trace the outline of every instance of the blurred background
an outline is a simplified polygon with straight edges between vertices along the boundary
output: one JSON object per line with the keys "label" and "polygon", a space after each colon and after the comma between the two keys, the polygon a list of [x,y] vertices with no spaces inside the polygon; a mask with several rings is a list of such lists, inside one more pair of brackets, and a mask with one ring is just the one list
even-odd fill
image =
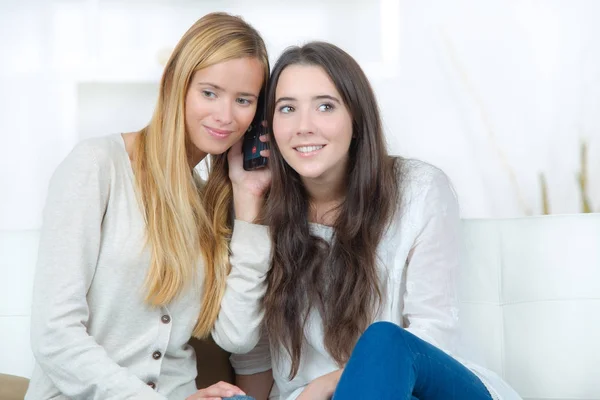
{"label": "blurred background", "polygon": [[286,2],[282,1],[102,0],[0,0],[0,231],[39,229],[48,181],[54,169],[78,141],[93,136],[136,130],[145,125],[151,116],[164,63],[181,35],[201,16],[210,11],[224,11],[240,15],[257,28],[266,39],[272,63],[287,46],[317,39],[334,42],[354,56],[368,74],[379,98],[391,153],[427,161],[443,169],[450,177],[458,194],[463,218],[491,218],[600,211],[600,46],[596,43],[600,33],[600,0],[358,0]]}

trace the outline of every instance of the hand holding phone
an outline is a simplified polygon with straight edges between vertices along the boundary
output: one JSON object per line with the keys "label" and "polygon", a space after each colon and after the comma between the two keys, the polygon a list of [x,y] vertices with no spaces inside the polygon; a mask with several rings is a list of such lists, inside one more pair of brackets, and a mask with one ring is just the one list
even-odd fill
{"label": "hand holding phone", "polygon": [[243,169],[249,171],[265,167],[267,166],[268,159],[260,154],[262,150],[268,150],[268,142],[261,141],[260,137],[266,134],[266,129],[263,123],[256,123],[257,127],[253,127],[244,135],[244,139],[242,147],[243,157]]}

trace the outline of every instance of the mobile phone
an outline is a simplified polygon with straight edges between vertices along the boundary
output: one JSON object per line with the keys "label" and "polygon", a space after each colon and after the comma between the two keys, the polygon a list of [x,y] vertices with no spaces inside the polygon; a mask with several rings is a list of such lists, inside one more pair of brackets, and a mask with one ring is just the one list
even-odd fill
{"label": "mobile phone", "polygon": [[260,155],[260,151],[268,149],[268,144],[260,141],[260,136],[266,132],[264,128],[259,122],[258,127],[254,127],[244,135],[244,139],[242,148],[243,154],[243,168],[248,171],[262,168],[267,166],[267,158]]}
{"label": "mobile phone", "polygon": [[249,171],[266,167],[267,165],[268,159],[260,155],[260,152],[269,148],[268,143],[260,142],[260,136],[266,133],[266,129],[263,125],[264,115],[264,105],[260,104],[257,108],[263,112],[257,111],[255,118],[251,125],[251,129],[245,133],[242,147],[243,157],[243,169]]}

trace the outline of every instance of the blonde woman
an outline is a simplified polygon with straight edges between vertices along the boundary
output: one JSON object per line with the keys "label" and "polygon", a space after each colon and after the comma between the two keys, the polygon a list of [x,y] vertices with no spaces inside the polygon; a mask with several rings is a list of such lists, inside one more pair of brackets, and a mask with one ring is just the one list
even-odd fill
{"label": "blonde woman", "polygon": [[[200,19],[183,35],[164,70],[156,109],[150,123],[139,132],[120,134],[83,141],[65,159],[53,174],[46,203],[34,289],[31,338],[36,364],[26,399],[171,399],[224,397],[242,393],[234,386],[221,383],[197,393],[195,354],[187,343],[191,336],[205,337],[211,334],[216,343],[231,353],[251,350],[258,340],[259,302],[264,293],[264,281],[270,249],[267,228],[253,223],[271,179],[268,171],[245,172],[242,167],[240,139],[250,126],[265,89],[269,71],[267,52],[260,34],[239,18],[215,12]],[[194,169],[207,155],[212,155],[208,180],[201,183]]]}

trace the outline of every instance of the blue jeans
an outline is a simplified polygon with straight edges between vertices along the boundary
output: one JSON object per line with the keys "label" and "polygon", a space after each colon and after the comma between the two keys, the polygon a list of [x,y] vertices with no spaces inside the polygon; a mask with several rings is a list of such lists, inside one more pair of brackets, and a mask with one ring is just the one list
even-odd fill
{"label": "blue jeans", "polygon": [[388,322],[378,322],[373,324],[366,330],[357,343],[340,379],[332,400],[354,400],[367,399],[390,400],[492,400],[490,394],[477,376],[449,355],[398,326]]}
{"label": "blue jeans", "polygon": [[222,398],[222,400],[255,400],[254,398],[250,396],[240,395],[236,395],[232,397]]}

